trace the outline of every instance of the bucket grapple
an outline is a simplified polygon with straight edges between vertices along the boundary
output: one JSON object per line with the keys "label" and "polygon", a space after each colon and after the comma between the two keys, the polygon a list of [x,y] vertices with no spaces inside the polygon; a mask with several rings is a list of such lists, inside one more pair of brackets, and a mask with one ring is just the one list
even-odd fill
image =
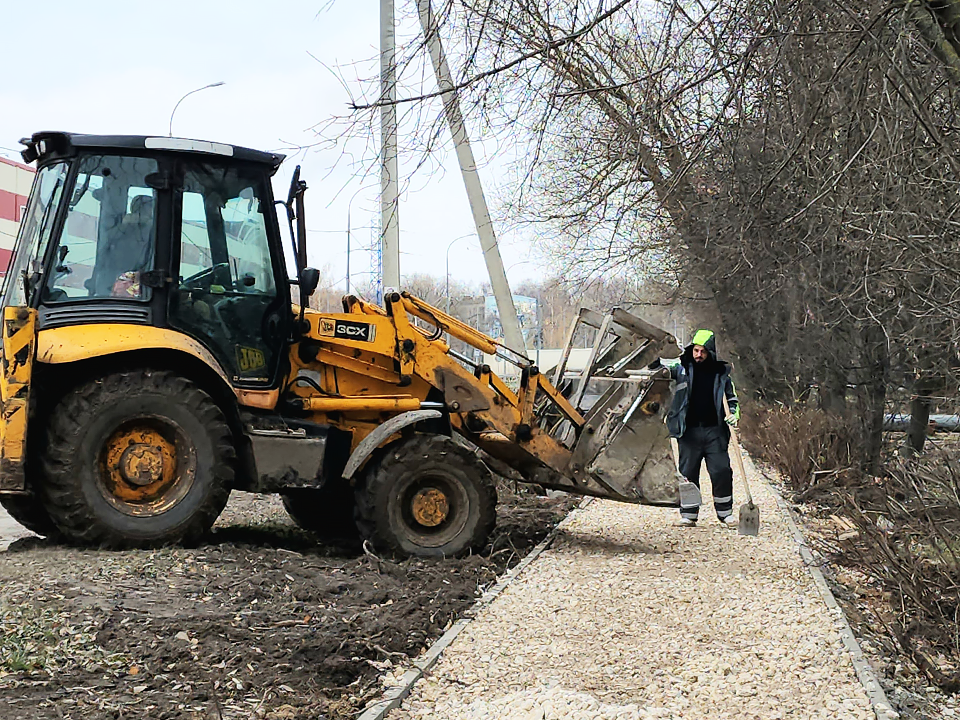
{"label": "bucket grapple", "polygon": [[[534,364],[485,336],[477,343],[476,330],[461,331],[458,338],[482,350],[484,344],[494,345],[496,354],[520,368],[519,393],[501,392],[502,399],[517,408],[520,415],[512,429],[486,427],[482,412],[469,413],[458,427],[466,437],[491,456],[519,473],[526,480],[553,489],[643,504],[678,506],[677,474],[664,419],[672,398],[669,376],[664,371],[647,369],[658,358],[678,358],[680,351],[674,337],[619,308],[604,316],[584,307],[572,323],[561,359],[549,380]],[[574,339],[582,327],[593,330],[594,340],[584,367],[572,373],[567,368]],[[494,388],[506,388],[487,366],[473,364],[476,378]],[[452,319],[435,309],[421,308],[421,316],[437,318],[441,328]],[[411,298],[407,301],[414,307],[422,302]]]}

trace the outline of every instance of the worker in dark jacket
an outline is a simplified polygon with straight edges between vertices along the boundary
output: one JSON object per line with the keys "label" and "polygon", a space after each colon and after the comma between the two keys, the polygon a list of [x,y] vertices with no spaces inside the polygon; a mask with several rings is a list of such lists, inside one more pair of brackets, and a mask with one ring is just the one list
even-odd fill
{"label": "worker in dark jacket", "polygon": [[[669,366],[671,376],[676,382],[673,402],[666,420],[670,435],[678,440],[680,473],[699,488],[701,462],[705,460],[711,481],[714,499],[714,508],[721,523],[727,526],[737,526],[733,513],[733,476],[727,449],[730,437],[729,424],[735,426],[739,418],[739,405],[731,377],[732,365],[717,359],[715,335],[711,330],[699,329],[694,335],[693,340],[678,360]],[[681,525],[692,526],[698,521],[699,506],[680,506]],[[725,394],[732,415],[726,419],[723,404]]]}

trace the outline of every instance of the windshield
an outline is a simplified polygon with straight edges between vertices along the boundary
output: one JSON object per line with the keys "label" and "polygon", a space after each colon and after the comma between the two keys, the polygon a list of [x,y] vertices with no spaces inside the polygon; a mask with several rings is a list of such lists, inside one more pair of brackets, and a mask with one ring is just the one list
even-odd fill
{"label": "windshield", "polygon": [[41,168],[35,180],[26,212],[21,225],[14,257],[5,279],[3,293],[5,306],[23,306],[28,304],[27,291],[35,288],[42,274],[44,256],[48,245],[69,166],[65,163],[57,163]]}

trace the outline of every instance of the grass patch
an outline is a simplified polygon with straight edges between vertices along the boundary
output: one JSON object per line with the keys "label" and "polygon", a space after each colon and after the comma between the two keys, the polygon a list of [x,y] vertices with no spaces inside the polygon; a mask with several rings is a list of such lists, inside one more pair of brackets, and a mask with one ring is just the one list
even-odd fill
{"label": "grass patch", "polygon": [[97,642],[98,624],[79,625],[66,613],[47,608],[19,604],[0,606],[0,679],[7,674],[20,675],[37,673],[54,674],[64,666],[71,665],[94,671],[108,671],[121,669],[128,665],[127,658],[121,655],[105,651]]}

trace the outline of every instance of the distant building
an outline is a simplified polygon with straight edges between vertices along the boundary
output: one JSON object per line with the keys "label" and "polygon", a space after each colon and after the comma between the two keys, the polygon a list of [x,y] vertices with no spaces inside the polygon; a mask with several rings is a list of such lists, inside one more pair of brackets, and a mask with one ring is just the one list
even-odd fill
{"label": "distant building", "polygon": [[454,316],[463,322],[481,331],[485,331],[485,316],[486,312],[485,303],[485,298],[482,296],[468,296],[460,299],[455,303],[451,311]]}
{"label": "distant building", "polygon": [[12,253],[22,215],[25,211],[30,190],[35,173],[34,169],[26,165],[0,157],[0,277],[5,275]]}
{"label": "distant building", "polygon": [[[539,329],[539,316],[538,299],[514,294],[513,299],[525,344],[530,348],[538,345]],[[503,331],[495,296],[487,294],[484,298],[484,324],[479,328],[492,337],[499,338],[503,337]]]}

